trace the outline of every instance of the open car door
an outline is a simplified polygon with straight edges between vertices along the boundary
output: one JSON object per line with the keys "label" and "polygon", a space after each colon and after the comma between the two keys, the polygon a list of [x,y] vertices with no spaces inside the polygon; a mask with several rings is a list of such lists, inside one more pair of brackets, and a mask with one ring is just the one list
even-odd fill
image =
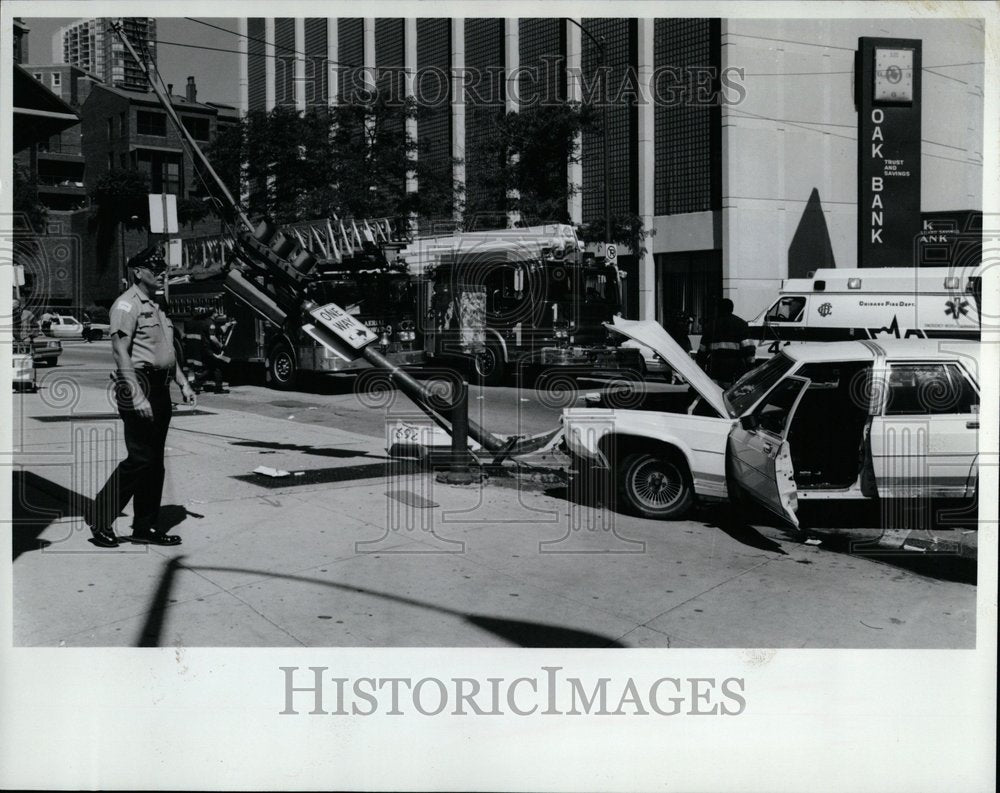
{"label": "open car door", "polygon": [[729,435],[728,454],[736,482],[752,497],[777,515],[798,528],[798,520],[796,515],[797,495],[787,435],[796,409],[810,382],[807,378],[785,377],[768,394],[751,413],[742,416]]}

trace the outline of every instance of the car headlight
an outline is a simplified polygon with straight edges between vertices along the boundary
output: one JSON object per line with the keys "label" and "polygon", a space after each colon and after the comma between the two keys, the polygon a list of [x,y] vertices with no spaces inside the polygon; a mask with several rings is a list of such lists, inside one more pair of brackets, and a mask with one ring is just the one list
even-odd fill
{"label": "car headlight", "polygon": [[399,323],[397,333],[397,339],[402,342],[411,342],[415,341],[415,325],[412,319],[404,319]]}

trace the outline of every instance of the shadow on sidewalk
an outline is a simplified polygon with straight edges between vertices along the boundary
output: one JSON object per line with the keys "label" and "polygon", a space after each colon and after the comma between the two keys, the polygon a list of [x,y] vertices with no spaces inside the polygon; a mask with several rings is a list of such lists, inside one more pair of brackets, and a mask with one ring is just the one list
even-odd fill
{"label": "shadow on sidewalk", "polygon": [[728,504],[708,506],[698,510],[698,517],[706,527],[718,529],[734,540],[745,546],[781,555],[788,555],[779,543],[767,537],[751,525],[745,512],[738,512],[736,508]]}
{"label": "shadow on sidewalk", "polygon": [[359,457],[367,456],[367,452],[363,450],[313,446],[307,445],[247,440],[235,441],[229,444],[233,446],[256,448],[277,451],[295,451],[310,455],[336,458]]}
{"label": "shadow on sidewalk", "polygon": [[353,594],[376,597],[384,600],[453,616],[522,647],[569,647],[608,648],[625,646],[616,640],[599,634],[548,624],[500,618],[484,615],[461,612],[427,602],[355,586],[334,583],[323,579],[244,568],[189,565],[183,564],[184,556],[177,556],[168,561],[149,607],[147,618],[139,633],[135,646],[146,647],[160,646],[165,612],[169,605],[170,596],[177,573],[182,569],[198,573],[225,572],[250,574],[320,586]]}
{"label": "shadow on sidewalk", "polygon": [[39,535],[54,522],[65,516],[83,514],[84,506],[90,503],[89,499],[31,471],[13,470],[12,475],[12,552],[14,561],[23,553],[40,550],[52,544],[48,540],[39,539]]}

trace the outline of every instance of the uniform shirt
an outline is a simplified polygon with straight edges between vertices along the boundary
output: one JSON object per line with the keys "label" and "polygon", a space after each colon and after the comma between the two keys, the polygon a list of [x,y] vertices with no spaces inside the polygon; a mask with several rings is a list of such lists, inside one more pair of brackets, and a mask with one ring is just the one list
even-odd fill
{"label": "uniform shirt", "polygon": [[121,333],[129,340],[128,352],[134,367],[145,366],[163,370],[173,369],[176,361],[173,343],[173,325],[152,298],[147,297],[137,285],[133,285],[116,300],[110,312],[110,336]]}

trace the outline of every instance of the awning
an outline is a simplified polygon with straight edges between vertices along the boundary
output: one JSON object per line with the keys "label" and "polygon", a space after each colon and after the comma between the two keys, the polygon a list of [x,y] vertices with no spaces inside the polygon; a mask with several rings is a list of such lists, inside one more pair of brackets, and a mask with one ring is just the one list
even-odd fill
{"label": "awning", "polygon": [[14,64],[13,106],[13,132],[14,152],[19,151],[31,145],[45,140],[54,135],[79,123],[80,118],[72,107],[34,78],[20,65]]}

